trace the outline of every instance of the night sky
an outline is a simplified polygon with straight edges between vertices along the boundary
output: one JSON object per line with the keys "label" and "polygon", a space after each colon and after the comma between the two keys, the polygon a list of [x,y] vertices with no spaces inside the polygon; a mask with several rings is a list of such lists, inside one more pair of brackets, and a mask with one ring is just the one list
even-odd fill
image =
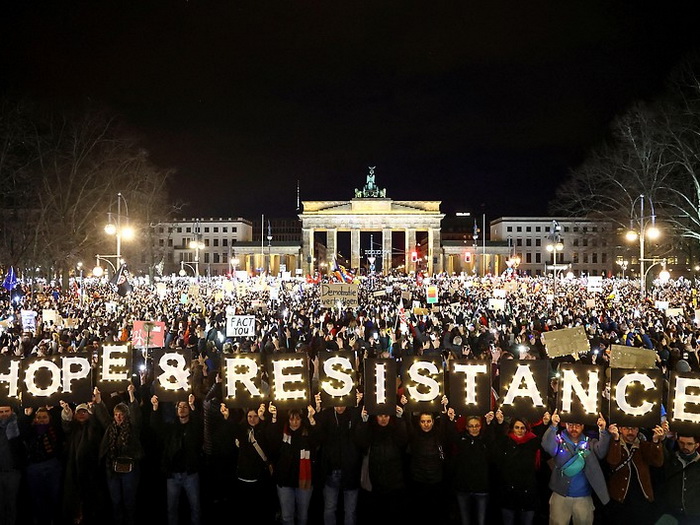
{"label": "night sky", "polygon": [[635,100],[657,97],[671,68],[698,40],[696,3],[584,1],[570,2],[426,2],[170,0],[0,1],[0,90],[14,95],[52,99],[59,105],[91,101],[120,113],[141,136],[156,165],[177,170],[171,185],[171,198],[187,201],[186,215],[258,217],[260,213],[281,217],[295,214],[296,181],[300,181],[302,200],[345,200],[364,184],[367,166],[376,166],[376,181],[392,199],[442,200],[444,212],[467,211],[488,216],[544,214],[557,186],[605,134],[610,119]]}

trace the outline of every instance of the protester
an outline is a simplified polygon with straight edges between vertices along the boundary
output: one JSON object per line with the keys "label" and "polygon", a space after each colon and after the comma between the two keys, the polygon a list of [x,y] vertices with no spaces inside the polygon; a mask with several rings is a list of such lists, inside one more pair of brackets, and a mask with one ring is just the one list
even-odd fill
{"label": "protester", "polygon": [[688,525],[700,523],[700,474],[700,436],[679,434],[676,439],[677,449],[674,453],[664,448],[664,471],[663,498],[665,505],[665,513],[664,518],[670,517],[682,525]]}
{"label": "protester", "polygon": [[590,438],[583,434],[584,426],[581,422],[567,421],[561,433],[556,433],[561,419],[556,410],[551,417],[551,425],[544,434],[542,441],[543,449],[553,457],[554,463],[550,481],[552,493],[550,501],[550,525],[568,525],[571,519],[582,525],[593,523],[595,506],[591,495],[594,491],[604,506],[610,499],[602,469],[599,461],[606,457],[610,442],[610,434],[606,429],[607,423],[601,413],[597,421],[598,438]]}

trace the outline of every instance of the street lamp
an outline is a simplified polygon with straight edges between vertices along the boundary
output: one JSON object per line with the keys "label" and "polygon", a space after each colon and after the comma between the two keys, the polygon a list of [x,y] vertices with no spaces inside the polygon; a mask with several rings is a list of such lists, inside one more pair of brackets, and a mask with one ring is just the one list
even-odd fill
{"label": "street lamp", "polygon": [[272,265],[271,262],[271,242],[273,237],[271,231],[271,225],[269,219],[268,222],[268,227],[267,238],[266,236],[268,243],[268,266],[267,271],[268,269],[268,275],[270,274]]}
{"label": "street lamp", "polygon": [[549,237],[550,242],[546,246],[546,250],[552,254],[552,258],[553,264],[552,263],[554,281],[553,282],[553,294],[556,294],[557,268],[557,252],[561,252],[563,249],[563,242],[560,235],[561,227],[557,220],[552,220],[551,231]]}
{"label": "street lamp", "polygon": [[189,268],[198,276],[198,275],[195,269],[190,264],[183,262],[185,261],[180,261],[181,269],[180,267],[179,273],[178,271],[180,277],[185,277],[187,274],[185,267],[186,266]]}
{"label": "street lamp", "polygon": [[626,260],[619,260],[615,262],[621,267],[622,273],[622,277],[624,280],[625,276],[625,272],[627,269],[629,265],[629,261],[625,259]]}
{"label": "street lamp", "polygon": [[107,262],[112,269],[116,276],[117,270],[116,266],[106,257],[113,257],[111,256],[107,256],[96,254],[96,265],[92,271],[93,276],[98,277],[102,277],[104,274],[104,269],[101,265],[101,261]]}
{"label": "street lamp", "polygon": [[[117,194],[117,208],[116,219],[111,212],[108,212],[108,223],[103,230],[109,235],[114,235],[116,238],[116,253],[117,265],[121,264],[121,243],[122,239],[126,241],[132,240],[135,234],[134,230],[129,223],[129,219],[128,204],[121,192]],[[126,213],[122,216],[121,207],[123,201]],[[122,217],[124,218],[124,223],[122,223]]]}
{"label": "street lamp", "polygon": [[[645,239],[655,240],[660,237],[660,231],[656,226],[656,216],[653,203],[649,197],[645,197],[645,194],[640,194],[632,203],[631,211],[630,228],[626,235],[628,241],[633,242],[639,239],[640,253],[639,259],[640,263],[640,296],[643,301],[646,296],[646,286],[645,255]],[[639,223],[639,232],[633,228],[634,214],[634,207],[638,199],[640,204]],[[651,206],[650,224],[645,224],[644,207],[645,198],[649,200],[650,208]]]}
{"label": "street lamp", "polygon": [[194,260],[195,266],[195,275],[199,280],[200,273],[199,268],[200,254],[200,250],[204,249],[205,245],[201,238],[201,229],[199,221],[196,221],[194,227],[195,239],[191,240],[189,244],[189,248],[195,250],[195,256]]}

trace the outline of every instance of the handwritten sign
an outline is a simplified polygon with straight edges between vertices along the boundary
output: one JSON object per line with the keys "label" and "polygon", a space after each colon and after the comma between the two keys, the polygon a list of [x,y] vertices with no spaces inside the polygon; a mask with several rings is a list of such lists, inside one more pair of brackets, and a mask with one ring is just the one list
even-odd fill
{"label": "handwritten sign", "polygon": [[320,284],[320,295],[321,305],[325,307],[336,307],[337,303],[341,303],[345,306],[359,306],[359,284],[327,283]]}

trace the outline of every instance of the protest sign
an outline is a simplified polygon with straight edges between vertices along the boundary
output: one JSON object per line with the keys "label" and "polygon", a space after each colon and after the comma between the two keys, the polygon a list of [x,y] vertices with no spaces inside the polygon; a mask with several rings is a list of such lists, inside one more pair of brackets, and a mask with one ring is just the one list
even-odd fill
{"label": "protest sign", "polygon": [[571,355],[576,355],[590,351],[590,345],[585,330],[583,326],[577,326],[577,327],[555,330],[543,333],[544,342],[546,346],[547,355],[550,357],[555,357]]}
{"label": "protest sign", "polygon": [[359,285],[354,283],[350,284],[338,283],[322,283],[320,286],[320,298],[322,306],[335,308],[339,302],[345,307],[350,307],[359,306]]}
{"label": "protest sign", "polygon": [[256,323],[254,315],[235,315],[226,317],[226,337],[254,337],[256,332]]}

